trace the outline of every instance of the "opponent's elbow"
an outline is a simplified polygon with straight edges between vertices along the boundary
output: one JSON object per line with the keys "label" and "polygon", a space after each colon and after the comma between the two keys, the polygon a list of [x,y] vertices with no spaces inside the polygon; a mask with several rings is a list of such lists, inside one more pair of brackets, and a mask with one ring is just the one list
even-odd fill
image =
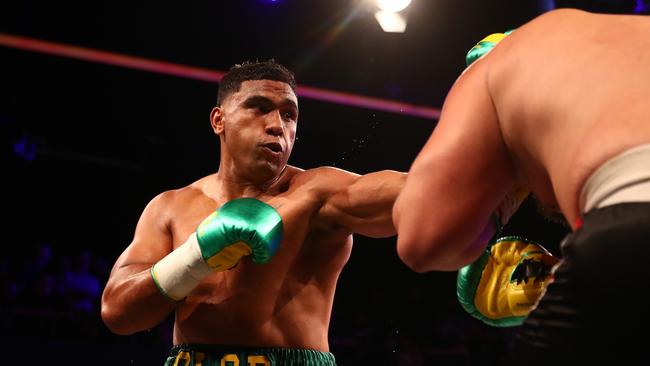
{"label": "opponent's elbow", "polygon": [[402,247],[398,246],[397,251],[399,257],[404,264],[409,268],[415,272],[420,273],[424,273],[430,271],[426,265],[426,261],[420,256],[413,255],[410,251],[406,250]]}
{"label": "opponent's elbow", "polygon": [[397,254],[403,263],[412,270],[418,273],[422,273],[430,271],[434,269],[431,265],[432,254],[429,248],[429,243],[425,243],[418,240],[409,239],[398,236],[397,245]]}
{"label": "opponent's elbow", "polygon": [[423,273],[433,271],[452,271],[456,270],[462,266],[459,262],[459,249],[449,244],[450,241],[432,238],[425,239],[423,235],[410,238],[398,236],[397,245],[397,252],[399,257],[406,266],[418,273]]}

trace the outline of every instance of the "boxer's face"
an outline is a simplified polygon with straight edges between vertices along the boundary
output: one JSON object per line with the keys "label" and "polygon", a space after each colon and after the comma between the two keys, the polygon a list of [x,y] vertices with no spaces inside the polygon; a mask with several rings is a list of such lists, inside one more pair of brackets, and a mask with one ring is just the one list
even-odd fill
{"label": "boxer's face", "polygon": [[243,170],[252,169],[251,174],[263,174],[267,180],[280,174],[286,165],[291,153],[295,139],[297,127],[298,112],[297,97],[289,85],[283,82],[267,80],[250,80],[242,82],[240,90],[234,93],[223,102],[222,106],[213,110],[212,121],[215,133],[220,135],[225,152],[233,162],[235,167]]}

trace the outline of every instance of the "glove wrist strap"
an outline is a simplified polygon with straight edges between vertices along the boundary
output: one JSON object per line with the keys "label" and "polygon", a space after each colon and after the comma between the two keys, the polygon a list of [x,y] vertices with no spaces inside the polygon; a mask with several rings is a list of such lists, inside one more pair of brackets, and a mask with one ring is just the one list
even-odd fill
{"label": "glove wrist strap", "polygon": [[209,274],[213,272],[203,259],[196,237],[194,232],[188,239],[188,240],[176,249],[152,266],[150,273],[157,287],[162,294],[175,301],[179,301],[186,297],[198,284],[199,282]]}

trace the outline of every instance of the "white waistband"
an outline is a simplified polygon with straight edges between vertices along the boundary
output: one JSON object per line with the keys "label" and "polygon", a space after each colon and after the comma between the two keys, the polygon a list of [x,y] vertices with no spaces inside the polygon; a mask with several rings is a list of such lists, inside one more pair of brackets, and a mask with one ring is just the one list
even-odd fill
{"label": "white waistband", "polygon": [[645,202],[650,201],[650,143],[629,149],[609,160],[596,170],[588,179],[583,187],[580,197],[580,207],[582,214],[593,209],[624,202]]}

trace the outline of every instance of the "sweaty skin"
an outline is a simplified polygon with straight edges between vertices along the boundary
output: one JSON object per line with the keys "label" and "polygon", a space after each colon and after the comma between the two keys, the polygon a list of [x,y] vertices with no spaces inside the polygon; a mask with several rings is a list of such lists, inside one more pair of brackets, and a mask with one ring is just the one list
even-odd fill
{"label": "sweaty skin", "polygon": [[[398,233],[398,253],[407,265],[419,272],[434,270],[455,270],[475,260],[494,231],[489,216],[514,182],[527,187],[547,206],[562,213],[574,229],[579,216],[579,196],[586,179],[605,161],[631,147],[650,142],[650,66],[650,18],[642,16],[593,14],[573,9],[561,9],[546,13],[517,29],[480,60],[471,65],[458,79],[447,96],[438,125],[413,164],[404,189],[394,206],[394,220]],[[427,225],[422,225],[421,217],[426,217]]]}
{"label": "sweaty skin", "polygon": [[[102,316],[109,328],[118,334],[132,334],[155,326],[176,310],[173,343],[183,343],[291,347],[328,351],[328,327],[337,279],[352,250],[352,232],[374,237],[387,237],[395,234],[391,218],[392,205],[405,180],[405,173],[386,171],[360,175],[330,167],[303,170],[286,164],[295,140],[298,112],[297,97],[286,83],[267,80],[244,81],[240,89],[212,111],[211,124],[221,141],[221,158],[219,171],[182,188],[161,193],[148,204],[140,217],[133,240],[115,264],[102,298]],[[255,265],[247,256],[232,270],[213,273],[203,280],[185,300],[174,304],[160,294],[149,274],[151,266],[187,240],[202,220],[227,201],[239,197],[254,197],[274,207],[282,217],[284,228],[283,241],[269,264]]]}

